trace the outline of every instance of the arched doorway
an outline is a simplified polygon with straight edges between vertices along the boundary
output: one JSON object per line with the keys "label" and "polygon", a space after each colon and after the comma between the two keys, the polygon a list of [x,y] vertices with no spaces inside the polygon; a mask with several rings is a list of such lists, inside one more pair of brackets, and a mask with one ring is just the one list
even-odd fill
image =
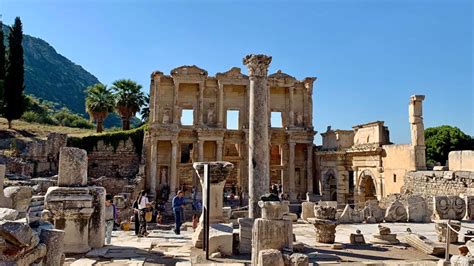
{"label": "arched doorway", "polygon": [[370,170],[365,170],[361,173],[360,177],[358,191],[359,198],[359,202],[363,203],[369,200],[376,200],[377,198],[377,193],[375,180]]}
{"label": "arched doorway", "polygon": [[337,201],[337,181],[336,176],[333,170],[328,170],[324,176],[323,181],[323,198],[326,200],[333,201]]}

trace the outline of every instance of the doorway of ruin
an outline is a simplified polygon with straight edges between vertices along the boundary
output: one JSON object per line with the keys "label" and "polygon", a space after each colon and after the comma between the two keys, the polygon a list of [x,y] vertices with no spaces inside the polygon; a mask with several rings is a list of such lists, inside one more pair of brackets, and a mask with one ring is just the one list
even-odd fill
{"label": "doorway of ruin", "polygon": [[377,200],[377,194],[375,180],[373,176],[370,171],[366,170],[367,171],[363,171],[360,177],[358,192],[359,197],[359,201],[360,203],[364,203],[369,200]]}
{"label": "doorway of ruin", "polygon": [[336,176],[333,170],[331,169],[329,170],[328,170],[324,176],[323,181],[323,196],[324,200],[333,201],[337,201],[337,181]]}

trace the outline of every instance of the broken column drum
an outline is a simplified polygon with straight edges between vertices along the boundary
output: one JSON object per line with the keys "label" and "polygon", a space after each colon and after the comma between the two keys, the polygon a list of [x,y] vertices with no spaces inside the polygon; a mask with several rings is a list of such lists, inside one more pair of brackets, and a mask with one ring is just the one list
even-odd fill
{"label": "broken column drum", "polygon": [[339,222],[335,221],[336,209],[332,207],[330,207],[315,205],[314,210],[315,218],[307,218],[308,222],[313,224],[315,228],[316,238],[316,242],[323,243],[334,243],[335,239],[336,228]]}
{"label": "broken column drum", "polygon": [[[209,219],[210,223],[215,223],[224,222],[223,209],[223,192],[226,180],[234,167],[233,163],[222,161],[215,162],[199,162],[192,164],[200,180],[203,193],[205,193],[204,188],[205,177],[204,174],[204,166],[209,165],[208,169],[210,177],[210,197],[209,201],[210,205]],[[199,248],[202,247],[203,229],[203,219],[204,215],[201,215],[198,226],[193,236],[193,240],[194,246]]]}
{"label": "broken column drum", "polygon": [[271,62],[272,58],[265,55],[257,55],[249,54],[243,60],[243,64],[247,66],[249,70],[250,87],[249,126],[249,150],[248,157],[249,161],[248,166],[249,172],[248,176],[249,182],[249,218],[257,218],[261,216],[261,212],[258,206],[258,202],[261,196],[268,192],[270,184],[269,159],[268,117],[268,93],[267,80],[268,68]]}

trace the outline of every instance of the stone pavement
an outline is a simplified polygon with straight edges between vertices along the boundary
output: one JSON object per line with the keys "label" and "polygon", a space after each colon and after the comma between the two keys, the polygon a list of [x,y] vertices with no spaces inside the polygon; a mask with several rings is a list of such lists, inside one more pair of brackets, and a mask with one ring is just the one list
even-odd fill
{"label": "stone pavement", "polygon": [[[373,264],[396,265],[436,265],[439,258],[427,255],[403,243],[403,235],[407,235],[406,228],[410,228],[412,232],[421,234],[434,241],[438,241],[434,227],[434,223],[385,223],[402,243],[396,246],[386,245],[350,245],[349,235],[359,229],[365,237],[366,241],[370,240],[372,234],[378,232],[377,224],[347,224],[339,225],[336,230],[336,243],[344,243],[344,248],[335,250],[331,244],[316,243],[313,224],[295,223],[293,227],[297,242],[301,242],[305,245],[303,252],[309,256],[310,262],[316,265],[323,264],[362,265]],[[250,255],[216,259],[206,261],[202,250],[192,247],[192,229],[189,231],[183,230],[179,236],[175,235],[173,231],[161,230],[152,230],[147,238],[136,238],[133,232],[113,231],[112,244],[99,249],[95,249],[86,254],[72,257],[67,257],[65,265],[77,266],[98,265],[236,265],[250,265]],[[456,245],[451,245],[450,254],[456,254]],[[462,224],[474,227],[473,223],[467,224]]]}

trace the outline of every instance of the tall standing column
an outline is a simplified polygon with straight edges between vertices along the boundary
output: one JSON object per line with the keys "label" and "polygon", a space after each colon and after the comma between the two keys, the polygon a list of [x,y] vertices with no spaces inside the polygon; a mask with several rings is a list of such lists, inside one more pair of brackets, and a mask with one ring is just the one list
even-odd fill
{"label": "tall standing column", "polygon": [[204,102],[203,97],[205,85],[205,82],[203,81],[199,83],[199,107],[198,124],[201,128],[203,125],[203,115],[204,111],[203,102]]}
{"label": "tall standing column", "polygon": [[294,87],[289,87],[289,104],[290,108],[289,113],[289,121],[290,127],[293,127],[294,125],[294,108],[293,104],[294,98]]}
{"label": "tall standing column", "polygon": [[173,123],[176,124],[180,124],[179,115],[180,112],[178,103],[179,89],[179,81],[178,83],[175,79],[174,81],[174,85],[173,98],[173,104],[174,102],[173,109]]}
{"label": "tall standing column", "polygon": [[304,79],[304,84],[306,91],[307,107],[307,116],[306,114],[307,119],[305,122],[305,126],[308,127],[313,127],[313,102],[312,98],[313,92],[313,84],[316,79],[315,77],[309,77]]}
{"label": "tall standing column", "polygon": [[177,175],[177,157],[178,141],[176,140],[172,140],[171,143],[172,144],[171,155],[170,175],[171,184],[170,185],[170,189],[173,194],[179,186],[179,181]]}
{"label": "tall standing column", "polygon": [[220,128],[224,127],[223,123],[224,111],[224,99],[223,101],[224,95],[224,87],[222,83],[220,82],[218,82],[218,105],[219,109],[218,116],[218,127]]}
{"label": "tall standing column", "polygon": [[150,193],[152,197],[156,196],[156,188],[157,170],[158,164],[157,166],[158,160],[158,154],[157,156],[158,148],[158,140],[154,140],[152,137],[151,144],[151,148],[150,169],[150,174],[148,182],[148,186]]}
{"label": "tall standing column", "polygon": [[426,149],[424,135],[424,127],[422,109],[422,103],[425,98],[425,95],[414,95],[410,97],[409,112],[409,119],[411,130],[411,144],[414,150],[414,154],[415,162],[414,161],[415,170],[426,170]]}
{"label": "tall standing column", "polygon": [[223,159],[223,141],[218,141],[216,142],[217,146],[216,144],[217,149],[216,154],[216,160],[218,161],[222,161]]}
{"label": "tall standing column", "polygon": [[251,54],[246,56],[243,60],[243,64],[247,65],[249,70],[250,82],[249,129],[249,218],[257,218],[261,217],[261,211],[258,205],[259,198],[264,194],[268,192],[270,184],[268,139],[268,123],[269,119],[268,112],[268,93],[267,80],[268,68],[271,62],[271,57],[264,55],[255,55]]}
{"label": "tall standing column", "polygon": [[308,193],[313,194],[313,159],[313,143],[309,143],[307,147],[307,192],[310,192]]}
{"label": "tall standing column", "polygon": [[296,182],[295,177],[295,149],[296,143],[294,142],[289,142],[289,164],[288,168],[289,176],[289,193],[291,201],[296,199],[296,195],[295,182]]}

